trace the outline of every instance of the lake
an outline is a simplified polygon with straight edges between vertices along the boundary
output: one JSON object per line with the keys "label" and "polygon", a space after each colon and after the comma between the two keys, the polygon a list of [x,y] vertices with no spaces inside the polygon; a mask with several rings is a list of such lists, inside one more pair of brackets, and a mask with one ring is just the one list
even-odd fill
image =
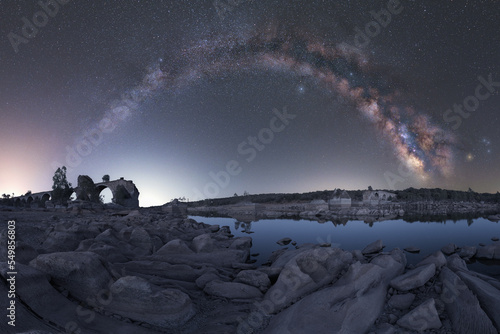
{"label": "lake", "polygon": [[[305,243],[321,243],[326,242],[346,250],[362,249],[368,244],[380,238],[388,250],[398,247],[402,249],[409,246],[414,246],[422,250],[417,254],[406,253],[408,263],[415,264],[429,254],[438,250],[449,243],[454,243],[458,246],[477,246],[481,243],[488,244],[494,242],[490,239],[495,236],[500,237],[500,224],[483,218],[456,220],[447,220],[443,222],[408,222],[402,219],[375,222],[371,225],[359,220],[350,220],[344,225],[331,222],[321,222],[306,220],[278,219],[265,219],[244,223],[232,218],[189,216],[197,221],[212,225],[217,224],[230,226],[232,233],[236,236],[251,236],[253,240],[252,252],[261,254],[255,258],[258,264],[265,263],[273,251],[283,248],[275,242],[286,236],[300,244]],[[493,262],[485,263],[477,261],[468,265],[469,269],[500,278],[500,262]]]}

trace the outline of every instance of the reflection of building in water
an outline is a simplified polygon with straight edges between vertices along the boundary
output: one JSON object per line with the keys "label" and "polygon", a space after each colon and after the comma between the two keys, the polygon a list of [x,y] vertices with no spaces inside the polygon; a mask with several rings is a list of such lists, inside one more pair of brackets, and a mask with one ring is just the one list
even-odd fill
{"label": "reflection of building in water", "polygon": [[368,191],[370,190],[363,192],[363,203],[369,205],[373,205],[384,204],[389,202],[396,198],[396,194],[394,193],[383,191]]}
{"label": "reflection of building in water", "polygon": [[241,226],[242,230],[241,231],[248,234],[254,233],[255,232],[251,231],[252,226],[252,222],[244,222],[236,221],[234,224],[235,230],[238,230]]}

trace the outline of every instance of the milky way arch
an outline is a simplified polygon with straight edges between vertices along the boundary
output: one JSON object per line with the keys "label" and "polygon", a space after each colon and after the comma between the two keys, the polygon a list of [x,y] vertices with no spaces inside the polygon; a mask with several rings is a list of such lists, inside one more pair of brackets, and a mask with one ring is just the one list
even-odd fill
{"label": "milky way arch", "polygon": [[446,177],[453,173],[453,158],[452,149],[454,141],[453,136],[431,122],[428,116],[409,107],[402,107],[395,101],[398,94],[390,78],[383,73],[375,71],[369,59],[360,51],[345,44],[329,45],[311,35],[304,33],[293,33],[274,27],[267,27],[264,31],[245,36],[219,37],[200,40],[197,44],[182,50],[176,60],[164,62],[149,71],[142,84],[129,92],[122,101],[129,105],[142,100],[158,89],[174,89],[189,85],[203,77],[219,75],[226,72],[248,70],[280,71],[315,78],[334,94],[338,94],[349,101],[374,125],[381,135],[390,142],[398,159],[418,176],[425,177],[435,172]]}

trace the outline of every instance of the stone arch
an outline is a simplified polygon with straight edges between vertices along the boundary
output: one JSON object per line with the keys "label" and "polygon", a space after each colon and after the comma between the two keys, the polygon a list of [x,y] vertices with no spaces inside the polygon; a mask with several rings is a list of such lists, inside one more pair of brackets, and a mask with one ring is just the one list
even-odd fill
{"label": "stone arch", "polygon": [[97,186],[96,187],[97,191],[97,195],[100,198],[102,192],[106,190],[106,188],[110,192],[112,197],[111,198],[108,202],[107,199],[104,199],[104,204],[109,203],[115,203],[115,194],[112,188],[104,184],[102,184]]}
{"label": "stone arch", "polygon": [[29,207],[34,200],[35,199],[31,196],[28,196],[26,200],[26,202],[28,206]]}
{"label": "stone arch", "polygon": [[41,200],[42,204],[44,205],[47,200],[48,202],[51,198],[51,194],[50,193],[46,193],[42,195]]}
{"label": "stone arch", "polygon": [[53,196],[49,193],[46,193],[42,195],[41,204],[44,208],[45,206],[45,202],[50,201],[50,198]]}

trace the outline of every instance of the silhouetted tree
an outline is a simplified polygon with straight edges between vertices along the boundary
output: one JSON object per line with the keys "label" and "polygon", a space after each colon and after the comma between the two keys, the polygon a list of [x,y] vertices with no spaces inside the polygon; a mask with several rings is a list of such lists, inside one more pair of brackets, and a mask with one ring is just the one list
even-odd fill
{"label": "silhouetted tree", "polygon": [[102,179],[103,182],[109,182],[110,180],[110,176],[107,174],[103,176]]}
{"label": "silhouetted tree", "polygon": [[66,204],[73,191],[71,184],[67,181],[66,172],[67,170],[65,166],[57,169],[53,177],[52,196],[52,201],[57,204],[62,204],[62,205]]}
{"label": "silhouetted tree", "polygon": [[373,190],[372,186],[369,186],[368,189],[369,191],[373,191]]}

